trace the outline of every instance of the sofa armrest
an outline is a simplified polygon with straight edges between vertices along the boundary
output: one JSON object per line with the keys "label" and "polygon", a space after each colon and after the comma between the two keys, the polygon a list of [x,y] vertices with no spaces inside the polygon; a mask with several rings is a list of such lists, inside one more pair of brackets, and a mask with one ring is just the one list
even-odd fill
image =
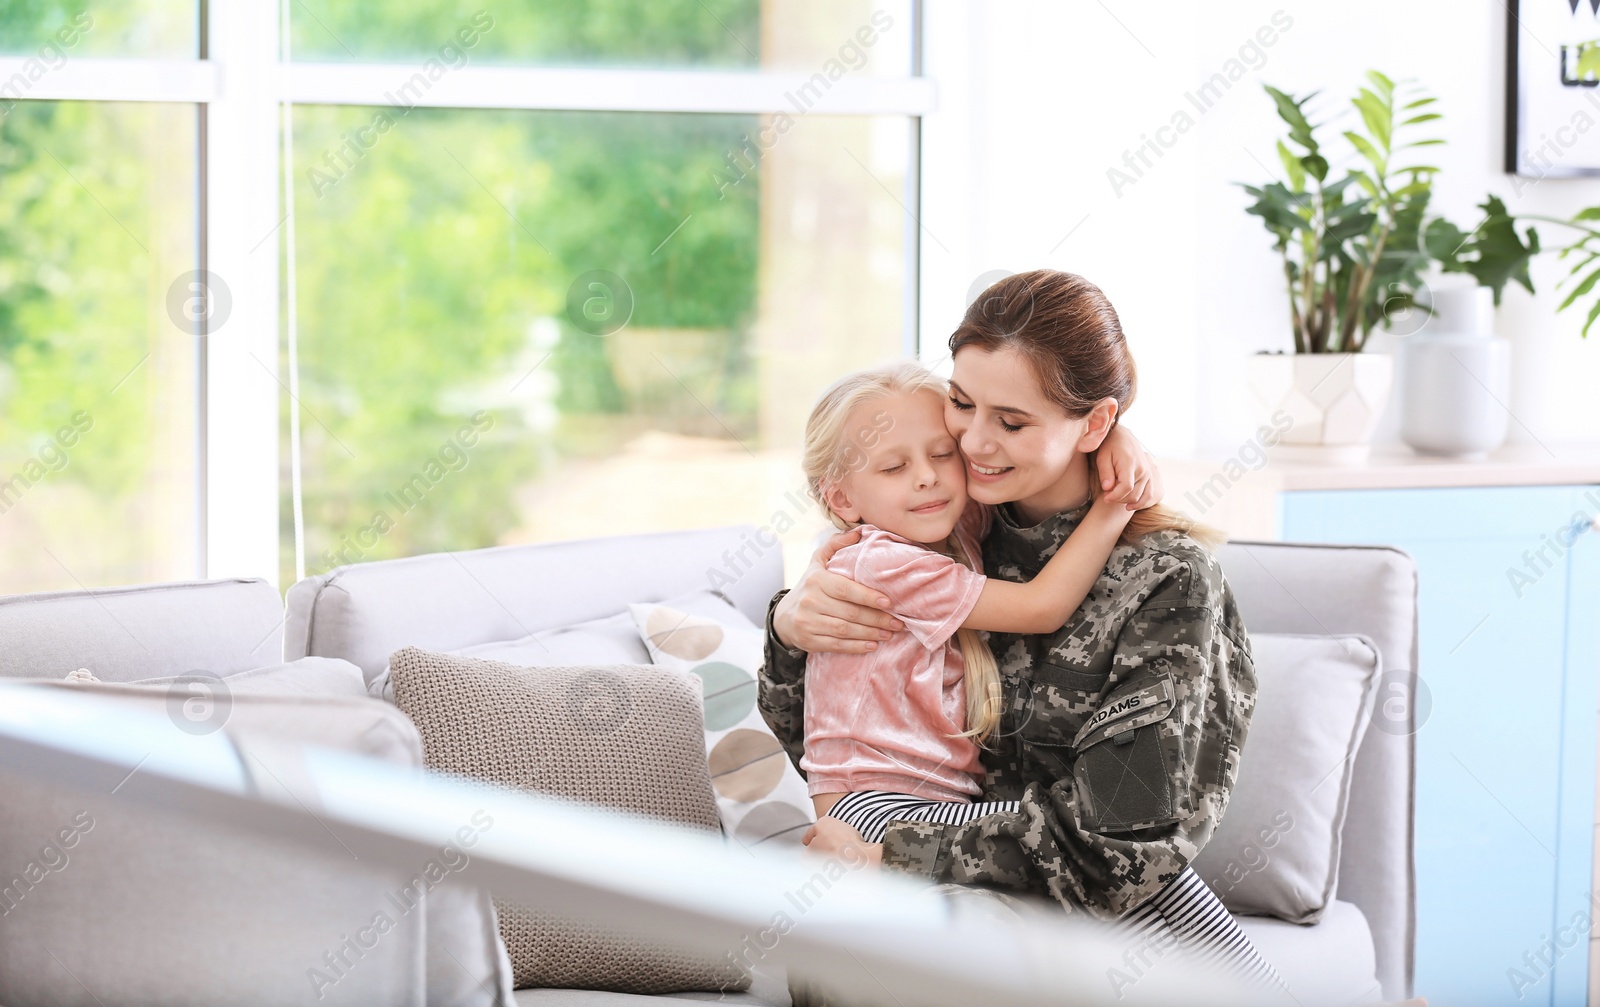
{"label": "sofa armrest", "polygon": [[[1254,632],[1366,635],[1379,647],[1385,672],[1379,695],[1380,704],[1394,685],[1410,698],[1416,685],[1418,656],[1416,565],[1406,553],[1392,547],[1233,542],[1218,552],[1247,630]],[[1342,844],[1337,897],[1359,907],[1373,930],[1379,978],[1386,998],[1397,1000],[1410,995],[1414,967],[1416,887],[1413,854],[1414,773],[1415,746],[1409,719],[1397,724],[1375,718],[1358,750]]]}
{"label": "sofa armrest", "polygon": [[177,582],[80,591],[51,592],[0,597],[0,640],[0,678],[61,678],[77,668],[88,668],[102,682],[128,682],[183,674],[199,669],[221,675],[275,665],[282,661],[284,612],[277,591],[263,579],[229,579],[198,582]]}

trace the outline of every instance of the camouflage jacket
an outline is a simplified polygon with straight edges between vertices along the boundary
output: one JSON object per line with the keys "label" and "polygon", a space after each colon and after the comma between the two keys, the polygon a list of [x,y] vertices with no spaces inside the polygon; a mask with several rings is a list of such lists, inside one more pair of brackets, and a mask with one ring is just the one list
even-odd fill
{"label": "camouflage jacket", "polygon": [[[1004,710],[1000,727],[985,748],[984,800],[1020,800],[1019,812],[991,814],[960,826],[901,821],[890,825],[883,843],[884,864],[937,881],[1033,892],[1100,919],[1117,918],[1153,895],[1187,866],[1211,837],[1228,803],[1255,699],[1256,681],[1250,646],[1229,587],[1214,556],[1186,534],[1164,530],[1115,549],[1088,599],[1060,631],[1039,635],[988,634],[1002,677]],[[987,574],[1021,583],[1034,577],[1087,511],[1083,508],[1058,513],[1033,526],[1021,526],[1009,504],[999,506],[982,550]],[[759,709],[797,766],[802,753],[805,653],[784,647],[772,630],[772,610],[785,591],[769,603],[765,657],[759,680]]]}

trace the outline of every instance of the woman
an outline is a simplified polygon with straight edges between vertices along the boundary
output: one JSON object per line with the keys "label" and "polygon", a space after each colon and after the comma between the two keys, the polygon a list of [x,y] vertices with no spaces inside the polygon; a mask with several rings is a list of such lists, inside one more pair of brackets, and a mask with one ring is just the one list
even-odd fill
{"label": "woman", "polygon": [[[963,824],[890,820],[866,852],[885,866],[934,880],[1047,895],[1070,912],[1123,923],[1155,946],[1182,945],[1253,980],[1278,986],[1278,978],[1189,865],[1214,832],[1234,783],[1257,687],[1249,642],[1221,569],[1193,525],[1174,512],[1158,507],[1137,512],[1083,607],[1058,632],[1037,635],[989,634],[1002,677],[1002,723],[984,755],[984,801],[1015,801],[1017,810],[985,815]],[[967,465],[968,491],[973,500],[999,505],[982,550],[986,575],[1019,582],[1033,578],[1085,514],[1096,492],[1091,457],[1135,397],[1136,373],[1115,311],[1098,287],[1073,274],[1042,270],[1002,279],[978,298],[948,342],[954,361],[945,419]],[[762,714],[798,764],[802,745],[805,651],[863,653],[900,626],[872,590],[821,569],[828,556],[860,534],[853,530],[828,541],[793,591],[778,592],[769,608],[766,658],[759,683]],[[812,849],[834,850],[864,838],[846,823],[827,817],[806,837]]]}

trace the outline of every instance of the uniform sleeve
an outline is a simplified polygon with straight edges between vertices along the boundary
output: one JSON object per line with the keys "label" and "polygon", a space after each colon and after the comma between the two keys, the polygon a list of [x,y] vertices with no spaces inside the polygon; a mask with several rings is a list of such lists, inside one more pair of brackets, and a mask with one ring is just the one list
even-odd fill
{"label": "uniform sleeve", "polygon": [[1090,717],[1065,716],[1065,702],[1052,702],[1049,681],[1035,681],[1031,714],[1017,729],[1030,756],[1050,765],[1054,783],[1032,782],[1021,798],[1019,812],[989,815],[958,827],[903,821],[889,826],[883,844],[883,864],[933,880],[1032,891],[1102,919],[1118,918],[1153,895],[1187,866],[1212,835],[1231,794],[1255,696],[1255,676],[1248,643],[1226,588],[1199,603],[1181,576],[1160,587],[1122,626],[1114,656],[1110,691]]}
{"label": "uniform sleeve", "polygon": [[925,649],[940,648],[959,628],[977,602],[988,577],[934,550],[882,536],[876,536],[850,548],[854,557],[854,568],[845,574],[864,586],[878,590],[889,599],[891,610]]}
{"label": "uniform sleeve", "polygon": [[758,707],[764,719],[787,753],[803,780],[807,774],[799,766],[804,750],[804,696],[806,652],[785,647],[774,632],[773,615],[776,605],[786,593],[785,589],[777,592],[770,600],[765,622],[766,633],[762,666],[758,675]]}

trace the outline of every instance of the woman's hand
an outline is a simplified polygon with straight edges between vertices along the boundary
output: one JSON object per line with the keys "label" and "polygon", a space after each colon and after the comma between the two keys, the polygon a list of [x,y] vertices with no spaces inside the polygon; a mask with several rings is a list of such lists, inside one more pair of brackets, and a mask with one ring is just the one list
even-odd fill
{"label": "woman's hand", "polygon": [[1113,428],[1096,454],[1096,464],[1101,482],[1102,498],[1112,503],[1123,503],[1129,511],[1144,509],[1159,503],[1164,495],[1164,483],[1154,458],[1127,428],[1119,424]]}
{"label": "woman's hand", "polygon": [[882,858],[882,844],[867,844],[857,829],[840,819],[823,816],[802,835],[802,842],[810,853],[836,857],[852,867],[861,866],[881,867]]}
{"label": "woman's hand", "polygon": [[888,611],[889,600],[877,591],[825,569],[825,564],[837,550],[860,539],[860,526],[831,537],[818,549],[800,580],[776,605],[773,615],[773,626],[779,642],[790,648],[810,652],[867,653],[877,648],[877,642],[904,628],[904,624]]}

